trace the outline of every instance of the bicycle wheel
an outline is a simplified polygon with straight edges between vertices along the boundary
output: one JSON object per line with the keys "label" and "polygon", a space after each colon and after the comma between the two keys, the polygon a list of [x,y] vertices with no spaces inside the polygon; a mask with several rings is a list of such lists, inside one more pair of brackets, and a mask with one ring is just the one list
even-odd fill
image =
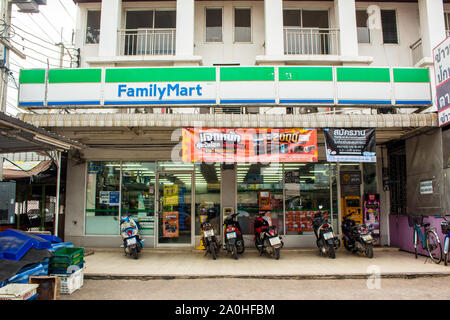
{"label": "bicycle wheel", "polygon": [[418,234],[416,229],[414,229],[413,241],[414,243],[415,253],[415,257],[417,260],[418,256],[418,250],[417,246],[419,245],[418,240]]}
{"label": "bicycle wheel", "polygon": [[431,259],[437,264],[441,263],[442,257],[442,247],[438,237],[435,231],[433,230],[428,230],[426,234],[427,234],[427,242],[426,247],[427,245],[427,250]]}

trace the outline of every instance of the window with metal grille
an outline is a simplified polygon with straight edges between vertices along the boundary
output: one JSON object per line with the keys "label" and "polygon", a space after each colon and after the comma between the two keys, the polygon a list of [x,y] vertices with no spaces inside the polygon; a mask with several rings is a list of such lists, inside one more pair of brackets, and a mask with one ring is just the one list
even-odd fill
{"label": "window with metal grille", "polygon": [[388,44],[398,44],[397,23],[396,15],[396,11],[394,10],[381,10],[381,19],[382,27],[383,39],[383,43]]}

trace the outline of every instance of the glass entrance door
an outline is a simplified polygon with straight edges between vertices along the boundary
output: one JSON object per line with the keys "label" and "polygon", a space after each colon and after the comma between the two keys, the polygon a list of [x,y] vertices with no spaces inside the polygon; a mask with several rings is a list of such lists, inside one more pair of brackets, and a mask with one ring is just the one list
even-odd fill
{"label": "glass entrance door", "polygon": [[193,174],[189,172],[174,173],[158,173],[158,235],[157,240],[158,245],[190,245],[193,243],[192,234],[192,194]]}

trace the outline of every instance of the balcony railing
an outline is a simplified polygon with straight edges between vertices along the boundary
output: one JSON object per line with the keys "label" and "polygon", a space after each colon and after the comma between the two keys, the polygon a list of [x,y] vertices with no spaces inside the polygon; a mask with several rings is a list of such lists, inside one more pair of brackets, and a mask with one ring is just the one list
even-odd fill
{"label": "balcony railing", "polygon": [[339,29],[308,28],[288,27],[284,27],[284,53],[287,55],[339,55]]}
{"label": "balcony railing", "polygon": [[119,41],[120,55],[175,55],[175,44],[176,28],[172,29],[133,29],[119,30]]}
{"label": "balcony railing", "polygon": [[412,60],[414,66],[415,65],[425,56],[423,54],[422,39],[420,39],[411,45],[410,46],[412,56]]}

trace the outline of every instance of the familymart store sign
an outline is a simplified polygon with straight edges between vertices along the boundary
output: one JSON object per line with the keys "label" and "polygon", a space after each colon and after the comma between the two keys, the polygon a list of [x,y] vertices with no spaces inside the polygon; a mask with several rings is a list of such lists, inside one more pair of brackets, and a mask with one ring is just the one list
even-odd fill
{"label": "familymart store sign", "polygon": [[44,70],[40,69],[20,70],[19,106],[32,108],[99,107],[153,106],[158,105],[164,106],[227,105],[231,104],[286,105],[386,105],[410,106],[431,104],[430,83],[428,69],[416,68],[322,67],[163,67],[159,68],[118,68],[64,69]]}

